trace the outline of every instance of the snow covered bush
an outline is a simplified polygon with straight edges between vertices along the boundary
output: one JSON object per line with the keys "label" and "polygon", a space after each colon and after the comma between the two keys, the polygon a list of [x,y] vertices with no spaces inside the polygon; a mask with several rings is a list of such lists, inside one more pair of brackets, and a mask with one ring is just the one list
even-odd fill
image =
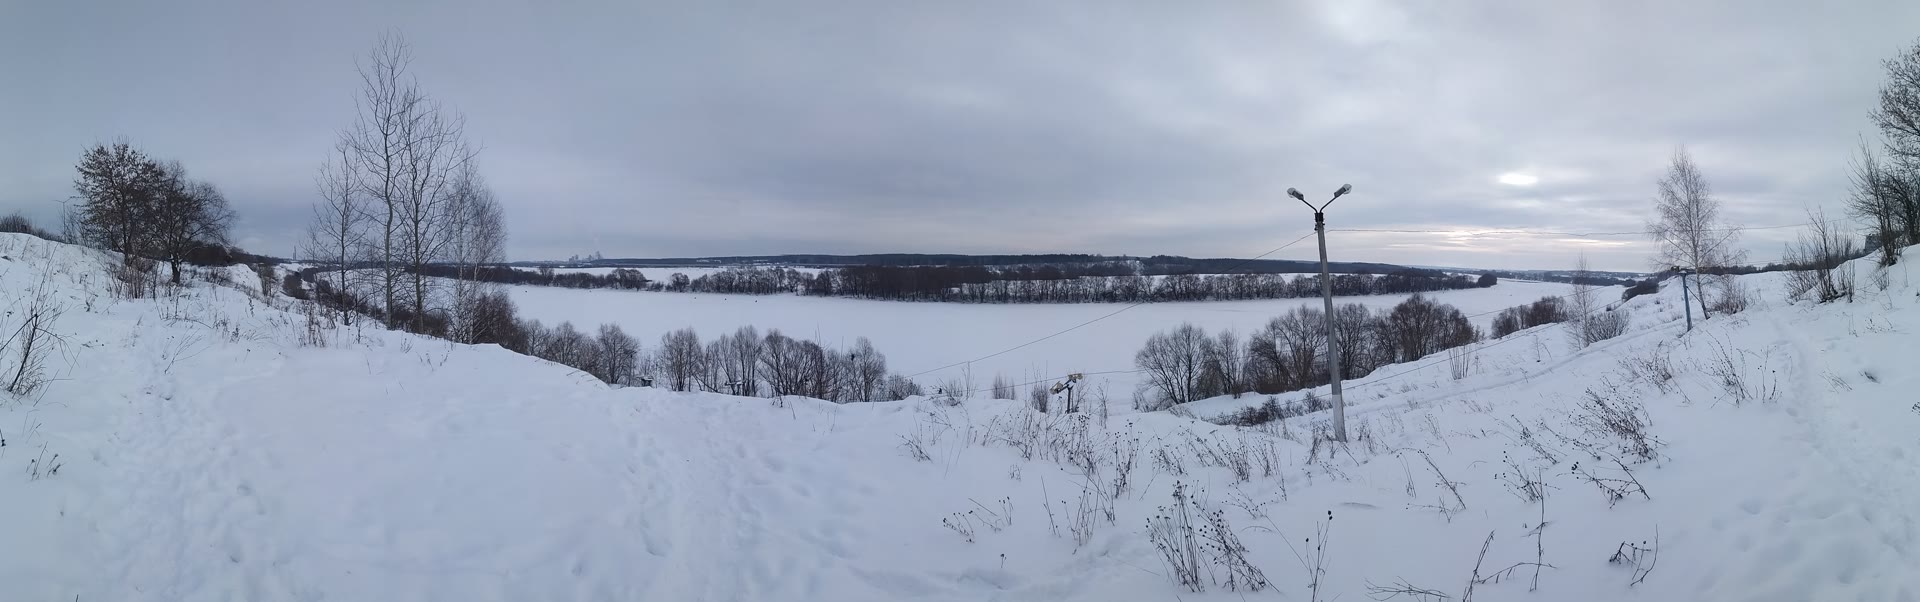
{"label": "snow covered bush", "polygon": [[[1629,313],[1623,310],[1607,310],[1599,313],[1586,319],[1582,324],[1585,341],[1590,344],[1617,337],[1625,333],[1629,322]],[[1734,313],[1734,311],[1721,309],[1726,313]]]}
{"label": "snow covered bush", "polygon": [[124,299],[152,298],[157,292],[159,278],[154,274],[155,262],[135,256],[127,256],[116,264],[112,272],[114,285],[112,291],[116,297]]}
{"label": "snow covered bush", "polygon": [[1794,300],[1810,295],[1819,303],[1852,298],[1855,286],[1854,270],[1850,260],[1861,254],[1852,236],[1835,223],[1827,220],[1822,212],[1811,211],[1808,216],[1810,221],[1807,229],[1799,234],[1797,242],[1788,244],[1784,262],[1796,268],[1788,274],[1788,300]]}
{"label": "snow covered bush", "polygon": [[1177,482],[1172,494],[1173,502],[1167,506],[1161,506],[1156,514],[1147,520],[1147,531],[1150,541],[1158,551],[1168,571],[1168,577],[1176,583],[1192,592],[1204,592],[1204,584],[1201,578],[1201,549],[1198,529],[1192,517],[1197,513],[1197,503],[1192,500],[1184,482]]}
{"label": "snow covered bush", "polygon": [[1046,412],[1049,410],[1050,400],[1051,395],[1048,387],[1042,383],[1033,383],[1028,392],[1028,402],[1030,407],[1037,411]]}
{"label": "snow covered bush", "polygon": [[1650,384],[1662,393],[1668,393],[1676,388],[1674,381],[1676,375],[1672,362],[1670,351],[1665,343],[1661,343],[1645,355],[1621,358],[1618,362],[1625,374],[1631,378]]}
{"label": "snow covered bush", "polygon": [[49,241],[62,241],[59,237],[34,225],[22,214],[16,212],[5,217],[0,217],[0,233],[19,233],[37,237]]}
{"label": "snow covered bush", "polygon": [[1195,593],[1204,591],[1206,584],[1201,575],[1204,571],[1212,583],[1229,591],[1261,591],[1271,585],[1263,572],[1248,559],[1249,550],[1240,540],[1223,510],[1205,508],[1196,494],[1183,482],[1177,482],[1172,493],[1173,503],[1161,507],[1147,522],[1147,534],[1168,569],[1168,577],[1177,584]]}
{"label": "snow covered bush", "polygon": [[[1732,276],[1722,275],[1714,278],[1710,283],[1719,291],[1711,306],[1712,310],[1721,314],[1735,314],[1746,310],[1752,302],[1752,293],[1740,280]],[[1849,295],[1851,290],[1851,278],[1850,273],[1847,279]]]}
{"label": "snow covered bush", "polygon": [[1006,378],[1003,374],[996,373],[991,384],[991,399],[1016,400],[1015,387],[1012,382]]}
{"label": "snow covered bush", "polygon": [[1502,310],[1496,317],[1492,324],[1491,338],[1500,338],[1525,329],[1565,321],[1568,317],[1558,297],[1547,296],[1527,305],[1516,306]]}
{"label": "snow covered bush", "polygon": [[1701,369],[1723,393],[1737,405],[1752,401],[1773,401],[1780,392],[1776,374],[1769,366],[1770,360],[1767,354],[1729,346],[1725,340],[1709,339],[1709,354],[1704,360]]}
{"label": "snow covered bush", "polygon": [[14,305],[5,308],[4,314],[19,321],[9,332],[0,333],[0,357],[10,356],[13,361],[10,369],[0,374],[5,380],[1,388],[17,397],[28,397],[39,391],[49,379],[45,371],[46,361],[65,340],[52,330],[66,308],[55,298],[52,268],[44,266],[32,289]]}
{"label": "snow covered bush", "polygon": [[1644,406],[1618,389],[1610,387],[1600,390],[1587,388],[1578,410],[1572,417],[1572,423],[1581,428],[1590,436],[1608,437],[1617,441],[1620,452],[1641,462],[1652,460],[1658,456],[1658,448],[1665,444],[1647,432],[1651,423]]}

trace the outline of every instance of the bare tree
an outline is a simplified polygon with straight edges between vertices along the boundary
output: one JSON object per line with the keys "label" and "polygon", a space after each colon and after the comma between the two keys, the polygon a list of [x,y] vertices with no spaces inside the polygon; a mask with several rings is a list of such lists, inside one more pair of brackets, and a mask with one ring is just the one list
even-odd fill
{"label": "bare tree", "polygon": [[1406,300],[1392,308],[1382,319],[1383,334],[1389,337],[1388,341],[1397,351],[1397,360],[1401,362],[1415,361],[1444,348],[1439,342],[1445,338],[1446,326],[1443,320],[1446,316],[1439,304],[1423,295],[1416,293]]}
{"label": "bare tree", "polygon": [[775,396],[802,395],[806,393],[806,382],[809,371],[807,353],[802,342],[786,336],[777,329],[770,329],[765,336],[762,350],[759,355],[760,373],[769,386],[769,393]]}
{"label": "bare tree", "polygon": [[924,394],[920,386],[902,375],[893,374],[886,377],[882,395],[887,401],[899,401],[911,396]]}
{"label": "bare tree", "polygon": [[1853,238],[1835,222],[1828,220],[1822,210],[1808,210],[1809,227],[1799,234],[1798,240],[1787,247],[1785,262],[1794,267],[1788,278],[1789,299],[1812,293],[1820,303],[1843,299],[1851,300],[1854,290],[1854,271],[1847,264],[1858,252]]}
{"label": "bare tree", "polygon": [[1267,393],[1299,389],[1309,386],[1316,380],[1315,366],[1324,352],[1326,334],[1321,310],[1308,307],[1296,307],[1270,320],[1267,325],[1249,336],[1247,355],[1254,368],[1249,378],[1255,381],[1256,389]]}
{"label": "bare tree", "polygon": [[1209,370],[1213,380],[1217,381],[1212,387],[1223,393],[1239,398],[1247,389],[1246,374],[1247,358],[1246,351],[1247,347],[1241,344],[1236,334],[1230,330],[1222,330],[1209,348]]}
{"label": "bare tree", "polygon": [[1578,256],[1572,276],[1573,290],[1566,298],[1571,320],[1571,335],[1575,348],[1581,348],[1593,343],[1590,336],[1591,322],[1601,303],[1589,278],[1590,264],[1584,253]]}
{"label": "bare tree", "polygon": [[866,337],[859,337],[850,356],[853,361],[850,387],[853,401],[875,401],[877,395],[880,395],[887,375],[887,361],[884,355],[875,349]]}
{"label": "bare tree", "polygon": [[1211,342],[1202,329],[1191,324],[1183,324],[1170,332],[1157,333],[1148,339],[1143,349],[1136,354],[1136,365],[1145,372],[1148,383],[1159,391],[1162,403],[1145,410],[1163,409],[1170,406],[1194,401],[1200,393],[1202,377],[1206,368],[1207,350]]}
{"label": "bare tree", "polygon": [[597,356],[592,365],[598,369],[596,375],[609,384],[620,385],[633,385],[633,377],[637,373],[638,357],[641,351],[638,341],[626,333],[616,324],[609,323],[600,326],[593,346]]}
{"label": "bare tree", "polygon": [[529,329],[522,327],[517,317],[517,310],[509,295],[504,290],[493,290],[477,295],[471,305],[467,319],[469,344],[498,344],[507,349],[523,353],[530,353]]}
{"label": "bare tree", "polygon": [[340,144],[352,156],[343,166],[357,171],[353,180],[369,200],[364,207],[372,227],[370,256],[380,269],[378,277],[383,312],[387,313],[390,327],[394,326],[392,312],[397,306],[399,275],[395,261],[400,243],[400,210],[403,204],[406,176],[404,171],[407,122],[420,118],[426,101],[416,82],[406,73],[410,60],[410,51],[396,34],[382,35],[359,70],[363,85],[355,123],[342,133]]}
{"label": "bare tree", "polygon": [[[336,144],[335,155],[322,166],[315,180],[321,200],[313,205],[313,218],[309,223],[300,253],[310,262],[326,267],[333,273],[333,283],[343,294],[352,290],[355,260],[364,255],[366,210],[362,203],[361,185],[357,178],[363,172],[352,164],[356,154],[344,142]],[[336,309],[341,324],[351,324],[352,313],[346,303],[336,303]]]}
{"label": "bare tree", "polygon": [[147,233],[146,256],[169,263],[172,284],[180,284],[180,265],[192,254],[206,247],[226,245],[234,214],[223,195],[210,183],[190,179],[178,161],[159,166],[162,177],[158,183],[159,188],[151,197],[153,204],[141,228]]}
{"label": "bare tree", "polygon": [[844,365],[816,341],[798,341],[794,349],[799,353],[798,357],[802,372],[803,395],[817,399],[828,400],[837,400],[841,379],[839,370]]}
{"label": "bare tree", "polygon": [[1371,372],[1376,364],[1371,360],[1378,356],[1372,325],[1374,321],[1372,313],[1365,305],[1358,303],[1347,303],[1337,307],[1334,314],[1335,331],[1340,340],[1338,361],[1341,365],[1341,374],[1347,378],[1359,378]]}
{"label": "bare tree", "polygon": [[725,347],[724,365],[727,372],[729,393],[745,396],[758,396],[761,390],[760,385],[762,380],[761,369],[766,348],[765,341],[753,326],[742,326],[732,334],[721,338]]}
{"label": "bare tree", "polygon": [[737,367],[731,366],[725,341],[728,337],[724,334],[714,340],[706,343],[698,357],[698,363],[695,368],[695,380],[700,389],[710,392],[728,393],[732,375],[738,372]]}
{"label": "bare tree", "polygon": [[1847,206],[1850,215],[1866,223],[1878,242],[1882,265],[1892,265],[1897,261],[1899,249],[1905,239],[1901,221],[1907,204],[1900,194],[1903,188],[1897,184],[1897,174],[1892,174],[1867,142],[1863,138],[1859,144],[1856,157],[1851,160],[1849,177],[1851,188]]}
{"label": "bare tree", "polygon": [[1887,151],[1894,160],[1905,165],[1920,165],[1920,41],[1898,56],[1882,61],[1888,75],[1880,90],[1878,107],[1871,113],[1871,117],[1883,134]]}
{"label": "bare tree", "polygon": [[462,131],[462,119],[457,116],[449,117],[434,106],[421,120],[410,123],[407,130],[412,141],[403,154],[408,179],[399,213],[402,225],[402,257],[410,279],[413,327],[417,332],[425,329],[433,285],[437,281],[426,274],[429,265],[449,257],[456,225],[460,221],[457,210],[458,175],[469,168],[473,153],[464,143]]}
{"label": "bare tree", "polygon": [[[1657,219],[1648,224],[1648,233],[1659,245],[1659,253],[1655,261],[1659,268],[1688,268],[1697,271],[1705,268],[1728,267],[1744,258],[1734,246],[1740,230],[1727,226],[1721,215],[1721,203],[1713,195],[1710,185],[1685,148],[1681,147],[1675,151],[1665,176],[1659,180],[1656,202]],[[1698,296],[1704,320],[1708,305],[1705,293]]]}
{"label": "bare tree", "polygon": [[551,330],[543,332],[538,338],[544,343],[534,351],[536,356],[561,364],[578,368],[586,366],[594,352],[589,348],[594,344],[587,336],[580,332],[568,321],[564,321]]}
{"label": "bare tree", "polygon": [[1575,349],[1582,348],[1598,342],[1624,334],[1627,324],[1627,314],[1623,311],[1612,311],[1598,295],[1592,282],[1590,265],[1586,256],[1582,254],[1578,257],[1573,274],[1573,292],[1566,297],[1571,339]]}
{"label": "bare tree", "polygon": [[391,328],[399,325],[404,312],[411,328],[425,327],[430,281],[423,271],[426,265],[443,258],[452,220],[449,216],[458,179],[474,155],[463,139],[462,118],[447,113],[421,90],[417,81],[408,72],[412,53],[400,35],[383,34],[359,69],[363,85],[356,122],[341,134],[341,143],[350,158],[343,166],[354,171],[353,180],[366,199],[364,209],[372,230],[373,262],[381,268],[378,276],[382,302]]}
{"label": "bare tree", "polygon": [[452,282],[452,333],[456,341],[470,342],[476,327],[474,323],[479,300],[498,289],[499,285],[481,281],[478,273],[481,268],[505,261],[506,230],[500,206],[471,163],[457,177],[449,213],[450,223],[447,239],[447,259],[454,264],[456,275]]}
{"label": "bare tree", "polygon": [[690,391],[696,383],[700,365],[702,351],[697,333],[691,328],[684,328],[662,334],[657,360],[666,386],[675,391]]}

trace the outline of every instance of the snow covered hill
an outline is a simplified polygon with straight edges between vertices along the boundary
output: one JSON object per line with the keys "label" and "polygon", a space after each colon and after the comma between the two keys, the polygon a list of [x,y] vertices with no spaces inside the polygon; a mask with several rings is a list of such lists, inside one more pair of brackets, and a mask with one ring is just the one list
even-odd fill
{"label": "snow covered hill", "polygon": [[[1756,306],[1683,329],[1677,289],[1628,301],[1629,334],[1575,351],[1561,326],[1545,326],[1477,346],[1457,379],[1449,356],[1384,369],[1348,388],[1354,442],[1319,440],[1321,415],[1239,429],[1165,413],[1039,414],[1009,401],[929,399],[854,405],[609,388],[569,369],[508,352],[367,329],[310,330],[309,316],[243,268],[208,271],[189,287],[150,299],[118,299],[106,254],[17,235],[0,235],[0,337],[16,331],[36,298],[58,309],[42,388],[0,400],[0,600],[1014,600],[1329,599],[1624,600],[1920,600],[1920,426],[1910,354],[1920,340],[1920,300],[1903,264],[1848,304],[1787,303],[1779,274],[1747,277]],[[12,379],[21,347],[0,349],[0,375]],[[1201,415],[1264,399],[1204,401]]]}

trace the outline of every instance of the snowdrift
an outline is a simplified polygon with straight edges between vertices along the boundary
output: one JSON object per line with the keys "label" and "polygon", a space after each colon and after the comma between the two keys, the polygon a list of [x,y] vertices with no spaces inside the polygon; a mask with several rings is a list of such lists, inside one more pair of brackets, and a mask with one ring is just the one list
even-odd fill
{"label": "snowdrift", "polygon": [[[609,388],[566,368],[507,352],[355,327],[311,331],[310,312],[265,290],[245,267],[211,272],[156,299],[117,299],[106,254],[16,235],[0,235],[0,337],[17,329],[32,298],[60,306],[42,388],[0,399],[0,600],[1102,600],[1237,599],[1716,600],[1911,600],[1920,595],[1915,516],[1920,506],[1920,424],[1910,357],[1920,320],[1904,264],[1846,304],[1787,303],[1776,274],[1743,278],[1758,300],[1747,312],[1700,321],[1686,334],[1676,289],[1630,300],[1630,333],[1580,350],[1554,325],[1476,346],[1458,379],[1449,357],[1385,368],[1348,388],[1353,442],[1321,440],[1323,415],[1240,429],[1164,413],[1041,414],[1009,401],[929,399],[854,405]],[[0,372],[14,369],[19,346],[0,349]]]}

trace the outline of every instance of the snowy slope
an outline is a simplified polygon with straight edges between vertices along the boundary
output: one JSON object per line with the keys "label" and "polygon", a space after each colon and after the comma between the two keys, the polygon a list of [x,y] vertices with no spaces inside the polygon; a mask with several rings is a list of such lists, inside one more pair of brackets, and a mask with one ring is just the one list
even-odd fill
{"label": "snowy slope", "polygon": [[[57,380],[34,398],[1,397],[0,600],[973,600],[1368,599],[1368,585],[1407,583],[1460,599],[1471,584],[1474,600],[1914,600],[1920,593],[1915,554],[1920,416],[1909,409],[1919,379],[1903,369],[1920,327],[1914,288],[1898,267],[1886,292],[1868,288],[1853,304],[1786,304],[1775,275],[1748,278],[1766,305],[1681,333],[1675,290],[1629,302],[1635,325],[1629,335],[1575,352],[1552,326],[1479,348],[1477,369],[1456,382],[1445,363],[1384,367],[1397,377],[1352,390],[1356,442],[1313,444],[1314,416],[1252,430],[1221,427],[1164,413],[1054,416],[991,400],[848,405],[606,388],[580,373],[490,347],[465,347],[376,330],[334,329],[325,347],[304,346],[306,317],[254,290],[200,283],[163,300],[114,300],[98,253],[0,234],[0,299],[22,299],[43,282],[66,305]],[[1145,528],[1172,500],[1176,482],[1228,522],[1272,589],[1236,593],[1203,551],[1202,594],[1175,584]],[[1577,425],[1588,389],[1618,403],[1641,402],[1660,445],[1656,459],[1637,463],[1616,440]],[[1627,473],[1595,455],[1619,456],[1648,494],[1612,501],[1574,471],[1621,479]],[[1545,481],[1547,502],[1526,501],[1503,483],[1507,459]],[[1665,391],[1627,368],[1663,352],[1677,374]],[[1633,567],[1607,562],[1624,541],[1655,547],[1641,583]],[[59,474],[32,480],[25,468],[43,446],[66,462]],[[1736,404],[1717,365],[1723,357],[1753,398]],[[1301,560],[1325,551],[1318,592]],[[1248,457],[1245,480],[1228,465]]]}

